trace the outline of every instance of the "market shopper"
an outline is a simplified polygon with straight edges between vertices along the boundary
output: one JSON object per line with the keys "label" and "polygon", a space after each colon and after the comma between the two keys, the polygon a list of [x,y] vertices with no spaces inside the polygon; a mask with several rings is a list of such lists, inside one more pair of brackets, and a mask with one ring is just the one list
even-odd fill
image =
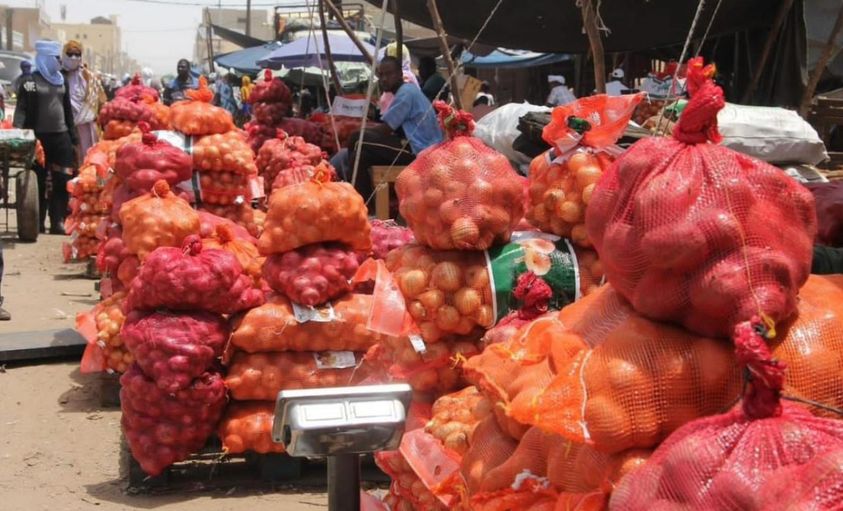
{"label": "market shopper", "polygon": [[605,84],[606,94],[610,96],[619,96],[629,89],[623,81],[625,76],[623,69],[617,68],[612,71],[611,76],[613,80]]}
{"label": "market shopper", "polygon": [[443,136],[434,110],[430,102],[417,86],[404,82],[401,64],[396,58],[387,56],[382,59],[378,69],[378,77],[381,90],[393,94],[394,98],[388,110],[381,115],[383,123],[366,129],[364,134],[357,132],[350,137],[347,149],[339,152],[332,161],[342,174],[345,180],[350,181],[358,144],[361,148],[360,164],[354,186],[367,201],[373,193],[370,170],[370,166],[383,165],[406,165],[413,161],[416,155],[426,148],[443,140]]}
{"label": "market shopper", "polygon": [[83,47],[78,41],[70,40],[65,45],[63,50],[62,65],[70,96],[73,118],[79,138],[78,155],[85,155],[90,147],[98,141],[98,135],[96,127],[96,119],[100,108],[107,100],[105,93],[96,77],[82,62]]}
{"label": "market shopper", "polygon": [[443,89],[445,88],[446,82],[445,78],[439,73],[435,59],[429,56],[421,57],[418,65],[420,82],[422,85],[422,90],[425,95],[431,102],[437,99],[445,100],[446,94]]}
{"label": "market shopper", "polygon": [[[76,171],[78,156],[75,149],[79,142],[74,120],[69,89],[61,69],[61,45],[58,41],[40,40],[36,42],[35,71],[30,77],[22,81],[17,92],[18,100],[13,123],[16,128],[33,129],[45,152],[45,168],[38,172],[39,197],[48,203],[51,234],[64,234],[64,222],[67,212],[69,197],[66,184]],[[41,232],[44,228],[42,215]]]}
{"label": "market shopper", "polygon": [[[0,321],[7,321],[11,320],[11,315],[6,309],[2,307],[4,299],[0,293]],[[0,243],[0,284],[2,284],[2,278],[4,271],[4,261],[3,256],[2,243]]]}
{"label": "market shopper", "polygon": [[480,91],[476,94],[475,99],[472,106],[476,107],[482,105],[493,107],[495,106],[495,102],[494,97],[491,93],[490,85],[487,81],[483,81],[481,85]]}
{"label": "market shopper", "polygon": [[20,62],[20,67],[21,73],[12,83],[11,89],[16,95],[21,83],[29,77],[31,77],[32,71],[32,64],[29,60],[24,60]]}
{"label": "market shopper", "polygon": [[565,85],[566,81],[564,75],[548,75],[548,83],[550,84],[551,90],[546,101],[546,105],[552,107],[561,106],[567,104],[576,100],[576,97],[569,88]]}
{"label": "market shopper", "polygon": [[163,101],[165,105],[169,106],[176,102],[181,101],[186,99],[185,90],[192,89],[198,88],[199,84],[197,79],[193,77],[190,70],[191,68],[190,62],[186,59],[179,59],[177,66],[177,75],[164,90]]}

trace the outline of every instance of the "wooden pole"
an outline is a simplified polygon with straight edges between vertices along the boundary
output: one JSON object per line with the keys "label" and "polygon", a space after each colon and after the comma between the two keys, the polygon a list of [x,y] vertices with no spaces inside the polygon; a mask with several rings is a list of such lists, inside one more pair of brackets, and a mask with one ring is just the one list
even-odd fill
{"label": "wooden pole", "polygon": [[440,49],[444,58],[450,79],[451,91],[457,109],[462,110],[463,106],[455,70],[455,65],[453,61],[447,41],[447,37],[443,27],[443,24],[436,4],[436,0],[427,0],[427,4],[435,30],[439,39]]}
{"label": "wooden pole", "polygon": [[206,34],[208,54],[209,70],[212,74],[215,70],[213,49],[212,32],[211,19],[209,9],[205,8],[204,14],[206,27]]}
{"label": "wooden pole", "polygon": [[251,36],[251,0],[247,0],[246,7],[246,19],[245,36]]}
{"label": "wooden pole", "polygon": [[582,0],[581,8],[584,27],[586,31],[590,44],[593,61],[595,81],[595,88],[597,93],[605,93],[606,74],[605,69],[605,55],[601,37],[597,22],[597,14],[594,6],[591,0]]}
{"label": "wooden pole", "polygon": [[764,42],[764,46],[761,50],[761,57],[758,61],[752,74],[752,78],[740,103],[749,103],[758,85],[758,81],[761,80],[761,73],[764,72],[764,68],[767,64],[767,59],[770,58],[770,52],[773,48],[773,43],[775,42],[785,18],[793,5],[793,0],[784,0],[780,5],[772,26]]}
{"label": "wooden pole", "polygon": [[835,24],[824,47],[820,58],[811,74],[802,98],[799,111],[802,117],[806,118],[809,112],[810,108],[817,85],[823,73],[831,58],[834,46],[838,36],[843,28],[843,7],[838,12]]}
{"label": "wooden pole", "polygon": [[393,10],[394,21],[397,41],[396,56],[399,62],[403,62],[403,28],[401,20],[400,6],[399,0],[390,0]]}
{"label": "wooden pole", "polygon": [[331,51],[326,22],[324,0],[319,0],[318,8],[319,12],[320,22],[322,26],[322,31],[323,41],[326,58],[328,62],[330,74],[336,90],[336,95],[341,95],[343,89],[334,63]]}
{"label": "wooden pole", "polygon": [[342,12],[333,4],[332,0],[324,0],[325,4],[331,12],[336,18],[341,27],[347,34],[358,48],[370,64],[374,62],[374,58],[359,40],[354,32],[343,17]]}

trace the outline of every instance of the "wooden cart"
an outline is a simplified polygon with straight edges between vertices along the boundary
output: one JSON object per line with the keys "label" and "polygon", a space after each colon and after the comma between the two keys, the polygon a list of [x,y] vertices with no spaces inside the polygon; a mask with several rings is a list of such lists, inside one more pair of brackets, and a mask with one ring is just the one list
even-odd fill
{"label": "wooden cart", "polygon": [[[32,130],[9,129],[0,131],[0,190],[2,194],[0,198],[0,205],[5,211],[5,232],[9,231],[10,224],[9,217],[9,209],[16,209],[16,219],[18,237],[22,242],[36,242],[39,232],[39,199],[37,177],[33,169],[35,157],[36,139]],[[10,193],[12,184],[14,187],[14,194]]]}

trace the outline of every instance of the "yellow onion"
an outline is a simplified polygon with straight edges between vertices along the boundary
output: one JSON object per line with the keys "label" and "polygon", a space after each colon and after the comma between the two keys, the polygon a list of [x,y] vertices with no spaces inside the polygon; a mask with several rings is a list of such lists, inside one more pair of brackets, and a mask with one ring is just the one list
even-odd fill
{"label": "yellow onion", "polygon": [[474,313],[482,304],[482,298],[480,293],[475,289],[468,287],[464,287],[457,291],[454,297],[454,305],[461,315],[468,316]]}
{"label": "yellow onion", "polygon": [[480,235],[480,231],[476,223],[469,217],[459,217],[451,226],[450,231],[450,235],[454,243],[457,248],[473,248],[478,242]]}
{"label": "yellow onion", "polygon": [[448,261],[437,264],[434,268],[431,274],[431,280],[434,286],[439,289],[446,292],[456,292],[462,285],[462,272],[459,265]]}

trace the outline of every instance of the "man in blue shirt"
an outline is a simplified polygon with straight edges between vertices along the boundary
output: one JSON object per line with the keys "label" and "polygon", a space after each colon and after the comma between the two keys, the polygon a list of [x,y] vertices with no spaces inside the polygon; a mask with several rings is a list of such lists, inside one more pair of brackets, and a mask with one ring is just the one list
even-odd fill
{"label": "man in blue shirt", "polygon": [[367,202],[371,197],[373,192],[370,167],[381,165],[406,165],[412,162],[421,151],[443,140],[443,135],[438,122],[436,114],[430,102],[418,86],[410,83],[404,83],[401,63],[396,58],[387,56],[382,59],[378,68],[379,85],[383,92],[393,92],[394,98],[386,111],[381,114],[383,124],[366,129],[362,139],[359,132],[352,135],[348,145],[348,168],[353,168],[358,143],[362,143],[360,162],[355,187]]}
{"label": "man in blue shirt", "polygon": [[171,82],[169,86],[165,88],[163,95],[162,101],[165,105],[169,106],[176,102],[181,101],[186,99],[185,92],[188,89],[195,89],[199,87],[198,80],[192,76],[190,62],[186,59],[179,59],[177,66],[177,76]]}

